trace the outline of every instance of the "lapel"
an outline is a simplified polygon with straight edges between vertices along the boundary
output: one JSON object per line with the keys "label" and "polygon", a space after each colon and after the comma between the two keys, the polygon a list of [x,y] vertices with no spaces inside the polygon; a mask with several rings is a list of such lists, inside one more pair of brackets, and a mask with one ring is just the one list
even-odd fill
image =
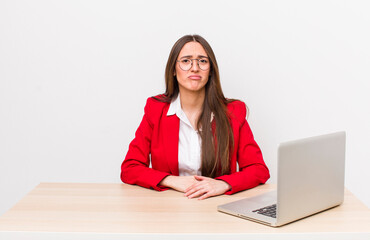
{"label": "lapel", "polygon": [[180,175],[179,174],[178,165],[178,151],[179,131],[179,127],[180,121],[178,117],[174,114],[175,115],[168,116],[164,116],[164,120],[163,124],[164,130],[164,148],[166,159],[166,161],[172,174],[176,176]]}

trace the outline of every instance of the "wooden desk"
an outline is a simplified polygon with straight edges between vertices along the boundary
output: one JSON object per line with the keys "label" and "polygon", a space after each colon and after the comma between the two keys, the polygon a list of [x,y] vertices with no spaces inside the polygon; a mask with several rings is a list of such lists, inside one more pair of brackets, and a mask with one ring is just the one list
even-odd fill
{"label": "wooden desk", "polygon": [[104,239],[168,239],[254,239],[333,239],[370,239],[370,210],[348,191],[346,191],[344,203],[340,206],[279,228],[270,227],[218,212],[217,205],[266,192],[274,189],[275,185],[263,185],[253,189],[229,196],[224,195],[200,201],[196,199],[187,199],[182,193],[171,190],[160,192],[126,184],[91,184],[69,183],[41,183],[5,214],[0,217],[0,239]]}

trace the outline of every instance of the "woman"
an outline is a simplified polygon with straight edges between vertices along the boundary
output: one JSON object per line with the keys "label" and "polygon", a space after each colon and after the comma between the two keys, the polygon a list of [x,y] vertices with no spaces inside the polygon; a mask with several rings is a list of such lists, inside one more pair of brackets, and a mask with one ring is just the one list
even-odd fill
{"label": "woman", "polygon": [[[168,59],[165,76],[166,90],[164,94],[148,98],[144,111],[144,116],[132,142],[121,168],[121,178],[123,182],[161,191],[170,188],[183,192],[186,197],[202,199],[223,194],[230,194],[253,187],[266,182],[269,177],[269,171],[263,160],[261,151],[254,139],[253,135],[246,120],[246,105],[240,101],[226,99],[223,94],[220,83],[219,71],[214,53],[207,41],[199,35],[186,35],[178,40],[174,45]],[[236,172],[238,162],[240,171]]]}

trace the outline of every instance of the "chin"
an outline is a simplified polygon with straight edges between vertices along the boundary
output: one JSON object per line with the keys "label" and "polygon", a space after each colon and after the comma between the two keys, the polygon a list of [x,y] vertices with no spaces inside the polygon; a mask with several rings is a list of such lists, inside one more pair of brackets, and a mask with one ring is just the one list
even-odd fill
{"label": "chin", "polygon": [[187,88],[188,91],[197,92],[201,91],[204,87],[198,87],[194,88]]}
{"label": "chin", "polygon": [[188,85],[185,84],[179,87],[184,89],[183,90],[191,92],[198,92],[204,89],[205,85],[205,84],[203,85],[199,84],[195,85],[195,86],[190,84]]}

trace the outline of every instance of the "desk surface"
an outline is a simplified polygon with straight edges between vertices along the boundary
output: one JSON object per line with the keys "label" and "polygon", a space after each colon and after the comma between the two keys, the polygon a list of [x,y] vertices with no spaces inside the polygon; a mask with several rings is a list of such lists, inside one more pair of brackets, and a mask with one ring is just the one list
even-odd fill
{"label": "desk surface", "polygon": [[144,234],[169,234],[173,233],[198,234],[212,233],[225,234],[250,234],[261,233],[265,234],[272,233],[276,234],[293,233],[360,233],[370,237],[370,210],[356,198],[353,194],[346,190],[344,203],[337,207],[278,228],[274,228],[218,212],[217,206],[222,204],[263,193],[274,189],[275,185],[264,185],[229,196],[224,195],[203,200],[187,199],[182,193],[171,190],[160,192],[126,184],[98,184],[66,183],[41,183],[5,214],[0,217],[0,232],[20,232],[97,233]]}

